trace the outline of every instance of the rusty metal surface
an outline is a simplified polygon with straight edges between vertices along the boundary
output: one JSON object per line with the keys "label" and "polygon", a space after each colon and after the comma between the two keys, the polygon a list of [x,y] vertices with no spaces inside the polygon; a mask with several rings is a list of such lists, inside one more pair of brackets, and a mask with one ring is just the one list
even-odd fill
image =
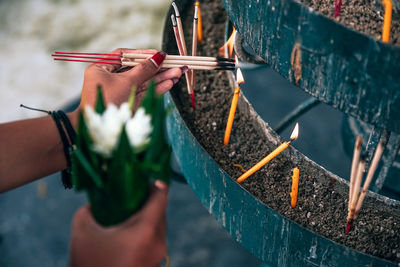
{"label": "rusty metal surface", "polygon": [[222,0],[232,22],[238,31],[257,54],[267,61],[270,66],[288,80],[319,100],[363,121],[395,132],[400,133],[400,47],[387,44],[355,31],[332,20],[293,0],[259,0],[255,1],[235,0]]}

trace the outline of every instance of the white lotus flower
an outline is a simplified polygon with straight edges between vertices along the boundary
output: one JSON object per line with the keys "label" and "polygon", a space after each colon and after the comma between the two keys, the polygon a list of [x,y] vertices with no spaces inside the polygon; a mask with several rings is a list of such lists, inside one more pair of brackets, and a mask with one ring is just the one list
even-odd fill
{"label": "white lotus flower", "polygon": [[127,121],[125,128],[130,142],[131,146],[136,147],[140,147],[147,144],[150,140],[150,135],[152,131],[151,116],[146,114],[144,108],[140,107],[136,112],[133,118]]}
{"label": "white lotus flower", "polygon": [[129,120],[131,112],[128,103],[125,103],[120,106],[119,110],[114,104],[110,104],[102,115],[95,112],[91,106],[85,106],[85,117],[89,131],[90,136],[93,141],[93,150],[105,156],[110,156],[116,145],[119,139],[123,124]]}

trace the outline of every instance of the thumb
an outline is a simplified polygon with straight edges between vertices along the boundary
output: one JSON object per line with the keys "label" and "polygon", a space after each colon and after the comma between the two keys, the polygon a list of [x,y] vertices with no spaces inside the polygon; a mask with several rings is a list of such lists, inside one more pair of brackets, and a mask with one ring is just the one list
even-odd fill
{"label": "thumb", "polygon": [[165,52],[161,51],[155,54],[150,58],[144,61],[127,72],[126,71],[127,75],[129,75],[132,82],[138,86],[150,79],[155,75],[156,75],[159,70],[161,65],[165,58],[167,54]]}

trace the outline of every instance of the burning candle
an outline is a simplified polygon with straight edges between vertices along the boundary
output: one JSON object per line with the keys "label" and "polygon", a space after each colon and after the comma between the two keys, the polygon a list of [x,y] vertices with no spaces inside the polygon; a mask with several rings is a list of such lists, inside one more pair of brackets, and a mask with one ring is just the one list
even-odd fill
{"label": "burning candle", "polygon": [[197,27],[198,27],[197,35],[197,39],[199,43],[202,43],[203,39],[202,21],[201,12],[200,4],[199,1],[196,1],[194,5],[198,7],[198,23]]}
{"label": "burning candle", "polygon": [[229,142],[230,137],[234,118],[235,113],[239,97],[240,91],[240,84],[244,83],[244,81],[242,73],[239,67],[237,70],[237,86],[236,86],[232,100],[231,106],[227,122],[224,139],[224,145],[228,144]]}
{"label": "burning candle", "polygon": [[299,170],[297,167],[293,169],[292,184],[292,190],[290,194],[291,198],[291,207],[294,208],[296,207],[297,203],[298,190],[299,176]]}
{"label": "burning candle", "polygon": [[388,42],[389,42],[390,31],[392,12],[392,1],[390,0],[383,0],[382,3],[382,4],[385,8],[384,21],[382,33],[382,41],[387,43]]}
{"label": "burning candle", "polygon": [[239,183],[243,182],[246,179],[262,167],[271,160],[278,155],[290,145],[292,141],[296,140],[298,136],[299,131],[299,127],[297,122],[296,125],[290,137],[291,140],[283,143],[263,159],[255,165],[245,173],[235,180]]}

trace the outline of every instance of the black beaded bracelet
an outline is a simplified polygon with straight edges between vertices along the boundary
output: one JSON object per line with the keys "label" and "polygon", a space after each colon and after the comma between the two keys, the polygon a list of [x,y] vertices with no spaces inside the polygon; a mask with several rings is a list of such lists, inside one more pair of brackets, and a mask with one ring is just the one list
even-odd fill
{"label": "black beaded bracelet", "polygon": [[71,146],[73,147],[75,144],[76,133],[69,119],[65,113],[61,110],[57,111],[57,112],[59,116],[60,116],[63,123],[64,127],[67,131],[68,136],[70,141]]}
{"label": "black beaded bracelet", "polygon": [[[72,188],[71,171],[72,171],[70,154],[72,153],[75,148],[75,144],[76,134],[74,129],[69,119],[65,113],[61,110],[55,111],[50,111],[39,109],[28,107],[21,104],[20,106],[27,109],[48,113],[53,119],[56,125],[62,141],[64,154],[67,162],[67,168],[62,171],[62,182],[65,188],[68,189]],[[67,136],[64,130],[65,127],[67,134]]]}
{"label": "black beaded bracelet", "polygon": [[[64,129],[61,123],[63,121],[63,114],[66,118],[66,115],[62,112],[58,111],[58,112],[55,111],[51,113],[53,120],[54,120],[60,135],[63,145],[63,149],[64,153],[67,163],[67,168],[63,170],[62,171],[62,182],[65,188],[68,189],[72,188],[71,171],[72,171],[71,164],[70,152],[72,151],[72,146],[68,139],[66,133],[65,135]],[[64,125],[66,129],[68,129],[65,125],[68,124],[63,122]],[[65,119],[69,122],[68,118]],[[58,113],[60,112],[61,114]]]}

